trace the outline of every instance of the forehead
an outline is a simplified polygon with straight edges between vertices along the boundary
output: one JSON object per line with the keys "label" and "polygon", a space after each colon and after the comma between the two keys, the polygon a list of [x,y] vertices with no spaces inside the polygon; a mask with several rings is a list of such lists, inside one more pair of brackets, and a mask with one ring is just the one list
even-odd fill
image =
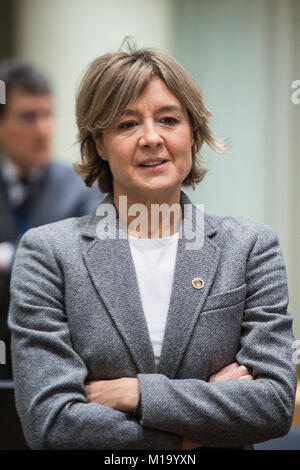
{"label": "forehead", "polygon": [[165,107],[169,106],[171,111],[171,106],[173,106],[175,110],[184,111],[184,106],[172,92],[168,88],[164,82],[158,77],[153,77],[150,81],[146,87],[141,93],[136,100],[131,102],[124,111],[126,115],[130,110],[137,109],[141,106],[147,106],[152,108],[161,107]]}
{"label": "forehead", "polygon": [[30,110],[50,108],[53,106],[53,97],[48,94],[37,94],[29,93],[25,91],[21,90],[11,90],[7,97],[6,111],[15,110],[13,111],[22,110]]}

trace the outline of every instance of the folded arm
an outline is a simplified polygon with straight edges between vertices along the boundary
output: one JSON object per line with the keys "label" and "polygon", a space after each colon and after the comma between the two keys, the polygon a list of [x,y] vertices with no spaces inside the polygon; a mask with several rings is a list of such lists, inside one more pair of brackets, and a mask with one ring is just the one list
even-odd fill
{"label": "folded arm", "polygon": [[[85,385],[88,401],[111,407],[112,408],[120,411],[131,412],[134,412],[138,406],[138,416],[142,416],[142,407],[140,401],[140,392],[139,381],[137,378],[125,377],[120,379],[108,380],[98,380],[89,382]],[[242,379],[253,380],[246,367],[236,363],[232,363],[211,376],[208,382],[219,381],[223,381],[233,379]],[[182,443],[182,450],[193,449],[203,446],[199,443],[196,443],[185,437]]]}
{"label": "folded arm", "polygon": [[141,392],[142,414],[140,423],[149,428],[175,432],[203,445],[217,447],[236,446],[263,441],[281,436],[287,433],[291,425],[293,413],[296,387],[296,366],[292,361],[292,344],[294,340],[292,329],[292,317],[287,313],[288,295],[285,266],[276,233],[269,227],[265,226],[259,234],[247,262],[246,282],[248,287],[241,333],[240,349],[236,356],[236,361],[246,367],[255,380],[233,380],[210,382],[194,379],[171,379],[161,374],[138,374]]}

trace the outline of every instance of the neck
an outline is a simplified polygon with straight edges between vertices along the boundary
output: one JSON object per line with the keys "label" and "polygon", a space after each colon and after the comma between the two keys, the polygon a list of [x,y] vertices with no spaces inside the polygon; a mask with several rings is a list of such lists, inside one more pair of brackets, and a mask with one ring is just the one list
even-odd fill
{"label": "neck", "polygon": [[166,196],[158,195],[152,196],[147,195],[140,197],[131,197],[124,193],[114,194],[114,203],[118,213],[119,219],[129,235],[140,238],[158,238],[167,237],[173,235],[178,231],[181,219],[180,190],[175,193]]}

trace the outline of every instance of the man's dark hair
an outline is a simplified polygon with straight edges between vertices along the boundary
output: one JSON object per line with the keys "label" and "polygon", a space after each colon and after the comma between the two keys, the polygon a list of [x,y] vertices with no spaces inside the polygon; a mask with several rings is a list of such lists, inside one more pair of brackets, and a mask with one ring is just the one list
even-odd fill
{"label": "man's dark hair", "polygon": [[[11,58],[0,62],[0,79],[5,83],[6,93],[6,103],[8,100],[9,93],[13,90],[19,90],[31,94],[39,95],[46,94],[51,94],[52,92],[50,84],[43,72],[31,64],[17,58]],[[0,117],[4,112],[4,105],[0,103]]]}

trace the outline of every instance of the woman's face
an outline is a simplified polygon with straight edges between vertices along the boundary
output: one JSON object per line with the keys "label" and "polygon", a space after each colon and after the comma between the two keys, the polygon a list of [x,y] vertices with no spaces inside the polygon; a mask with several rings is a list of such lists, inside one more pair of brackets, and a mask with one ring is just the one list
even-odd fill
{"label": "woman's face", "polygon": [[[191,148],[194,142],[189,119],[185,108],[169,90],[163,81],[155,76],[135,102],[130,103],[123,114],[112,127],[104,132],[101,142],[97,140],[97,147],[99,154],[105,158],[109,163],[113,178],[114,196],[125,195],[134,200],[141,198],[178,199],[180,194],[181,184],[190,171],[192,163],[192,155]],[[143,166],[148,162],[157,162],[156,166]]]}

